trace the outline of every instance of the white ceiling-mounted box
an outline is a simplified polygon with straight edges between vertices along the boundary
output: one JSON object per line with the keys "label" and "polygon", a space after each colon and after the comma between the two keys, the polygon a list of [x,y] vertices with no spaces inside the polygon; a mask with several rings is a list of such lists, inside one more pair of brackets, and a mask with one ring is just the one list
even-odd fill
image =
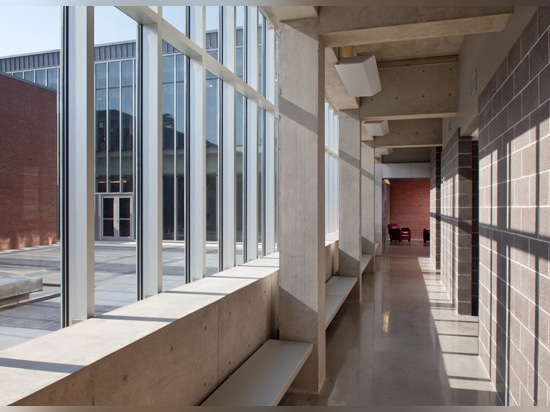
{"label": "white ceiling-mounted box", "polygon": [[385,156],[391,154],[393,151],[393,149],[388,147],[378,147],[380,148],[375,148],[375,156]]}
{"label": "white ceiling-mounted box", "polygon": [[389,133],[389,125],[387,120],[380,121],[364,121],[363,126],[370,137],[371,136],[376,137],[383,136]]}
{"label": "white ceiling-mounted box", "polygon": [[375,56],[373,55],[358,56],[343,58],[339,60],[335,67],[349,95],[353,97],[357,97],[372,96],[381,91],[381,86]]}

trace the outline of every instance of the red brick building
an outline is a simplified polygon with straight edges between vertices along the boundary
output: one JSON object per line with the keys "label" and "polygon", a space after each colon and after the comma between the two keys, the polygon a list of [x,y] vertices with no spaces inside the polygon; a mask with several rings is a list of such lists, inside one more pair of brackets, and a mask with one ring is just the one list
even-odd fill
{"label": "red brick building", "polygon": [[423,240],[423,228],[430,228],[430,179],[426,178],[409,178],[407,179],[391,179],[390,192],[390,223],[396,223],[403,227],[407,227],[411,229],[412,239]]}
{"label": "red brick building", "polygon": [[0,74],[0,95],[2,99],[0,107],[0,183],[0,250],[12,249],[56,243],[56,213],[57,147],[57,97],[56,92],[29,82],[23,81],[11,76]]}

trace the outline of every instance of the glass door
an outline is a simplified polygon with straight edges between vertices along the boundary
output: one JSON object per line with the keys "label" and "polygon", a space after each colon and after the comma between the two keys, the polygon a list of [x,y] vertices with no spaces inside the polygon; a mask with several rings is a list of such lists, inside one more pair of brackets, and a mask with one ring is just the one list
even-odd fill
{"label": "glass door", "polygon": [[132,222],[133,217],[132,212],[132,196],[112,196],[106,195],[101,197],[101,215],[100,219],[101,223],[101,240],[118,240],[131,239],[133,238],[132,227],[133,227]]}

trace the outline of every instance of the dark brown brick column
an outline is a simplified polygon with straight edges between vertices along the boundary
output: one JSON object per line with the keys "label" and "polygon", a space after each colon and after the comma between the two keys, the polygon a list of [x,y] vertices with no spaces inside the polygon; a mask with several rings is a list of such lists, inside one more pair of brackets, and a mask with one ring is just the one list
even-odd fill
{"label": "dark brown brick column", "polygon": [[440,241],[441,231],[441,151],[441,147],[436,147],[431,149],[431,156],[430,195],[430,257],[436,269],[440,269],[441,257],[441,245]]}

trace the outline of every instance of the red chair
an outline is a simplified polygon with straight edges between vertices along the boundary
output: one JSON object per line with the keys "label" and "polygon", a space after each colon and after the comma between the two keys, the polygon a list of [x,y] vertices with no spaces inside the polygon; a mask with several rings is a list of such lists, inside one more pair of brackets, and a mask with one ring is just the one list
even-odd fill
{"label": "red chair", "polygon": [[400,228],[398,224],[387,224],[390,237],[390,242],[393,241],[398,241],[400,242],[406,240],[410,242],[411,240],[411,232],[409,228]]}

